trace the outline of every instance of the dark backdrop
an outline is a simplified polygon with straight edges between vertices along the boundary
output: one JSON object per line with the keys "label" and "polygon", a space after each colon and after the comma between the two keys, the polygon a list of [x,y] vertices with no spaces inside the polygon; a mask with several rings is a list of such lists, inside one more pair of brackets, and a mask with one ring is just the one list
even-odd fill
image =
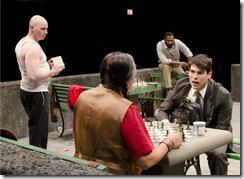
{"label": "dark backdrop", "polygon": [[[211,1],[198,1],[192,2],[180,1],[148,0],[88,0],[84,1],[72,0],[61,1],[55,0],[2,0],[1,12],[1,81],[20,80],[20,75],[16,61],[14,50],[15,46],[19,39],[27,34],[29,20],[33,15],[38,14],[43,16],[48,20],[49,26],[49,33],[47,39],[40,42],[48,58],[55,56],[61,55],[66,65],[66,69],[59,75],[62,76],[89,73],[98,73],[100,63],[105,54],[112,51],[118,50],[131,53],[135,60],[138,68],[143,68],[156,67],[158,59],[156,52],[156,43],[163,38],[163,34],[167,31],[173,31],[176,37],[183,41],[191,50],[194,54],[201,53],[205,53],[213,58],[214,70],[213,78],[220,82],[230,90],[230,72],[231,64],[240,63],[240,5],[238,1],[224,2],[212,4]],[[126,8],[134,8],[134,16],[127,16]]]}

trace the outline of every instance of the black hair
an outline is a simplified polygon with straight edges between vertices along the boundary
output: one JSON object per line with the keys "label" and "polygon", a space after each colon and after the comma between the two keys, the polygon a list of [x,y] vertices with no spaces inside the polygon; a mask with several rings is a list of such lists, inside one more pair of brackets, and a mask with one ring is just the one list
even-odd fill
{"label": "black hair", "polygon": [[168,36],[173,36],[174,38],[174,33],[172,32],[166,32],[164,35],[164,39]]}
{"label": "black hair", "polygon": [[127,97],[127,93],[128,89],[127,87],[127,83],[135,74],[135,65],[133,57],[130,54],[121,52],[117,51],[119,52],[112,52],[105,56],[101,63],[100,68],[100,75],[101,83],[105,85],[109,88],[113,90],[118,92],[122,91],[124,97]]}

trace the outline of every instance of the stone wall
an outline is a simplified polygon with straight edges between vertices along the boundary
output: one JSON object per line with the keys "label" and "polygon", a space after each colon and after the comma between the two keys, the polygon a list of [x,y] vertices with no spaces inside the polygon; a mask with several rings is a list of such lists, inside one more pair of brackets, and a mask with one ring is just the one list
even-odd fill
{"label": "stone wall", "polygon": [[[19,93],[19,81],[12,81],[8,82],[1,82],[0,85],[1,89],[0,94],[0,128],[10,130],[18,139],[28,137],[28,118],[21,103]],[[57,77],[52,79],[51,83],[77,84],[80,85],[93,87],[97,86],[100,82],[98,73],[93,74],[88,74],[69,76],[61,77]],[[240,74],[240,64],[233,64],[231,68],[231,92],[233,101],[240,102],[240,92],[241,88],[240,83],[241,85]],[[154,68],[149,68],[147,69],[141,69],[137,71],[137,79],[148,81],[149,79],[149,72],[157,70]],[[72,114],[69,110],[65,114],[65,119],[70,121],[65,121],[65,130],[72,127],[71,119],[72,121]],[[49,122],[49,131],[52,131],[53,122]],[[133,102],[137,102],[134,99]]]}
{"label": "stone wall", "polygon": [[[18,139],[28,137],[28,118],[22,105],[20,100],[19,91],[19,85],[20,81],[12,81],[8,82],[1,82],[0,85],[1,89],[0,94],[0,128],[8,130],[14,134]],[[51,83],[77,84],[80,85],[93,87],[97,86],[100,82],[98,73],[93,74],[88,74],[78,75],[72,76],[58,77],[52,79]],[[144,69],[138,70],[136,78],[147,81],[149,77],[148,73],[156,68],[151,68],[149,69]],[[66,121],[65,124],[70,124],[65,127],[67,128],[72,127],[70,121]],[[70,116],[72,115],[68,110],[66,116]],[[49,125],[49,130],[51,130],[52,124],[51,121]],[[70,120],[69,117],[65,119]]]}
{"label": "stone wall", "polygon": [[238,102],[240,102],[240,98],[241,84],[241,75],[240,64],[233,64],[231,67],[231,93],[233,101]]}

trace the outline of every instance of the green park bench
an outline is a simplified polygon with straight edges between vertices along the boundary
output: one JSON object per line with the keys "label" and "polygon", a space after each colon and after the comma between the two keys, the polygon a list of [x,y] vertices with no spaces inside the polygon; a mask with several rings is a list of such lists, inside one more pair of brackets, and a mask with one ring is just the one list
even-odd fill
{"label": "green park bench", "polygon": [[[162,88],[165,88],[165,84],[163,80],[163,73],[160,71],[153,71],[149,73],[149,79],[150,81],[154,81],[161,82],[162,86]],[[173,72],[171,72],[171,78],[174,79],[176,79],[174,80],[172,80],[173,82],[172,86],[173,84],[173,87],[176,83],[176,81],[177,80],[183,78],[187,77],[188,76],[184,74],[180,74]]]}
{"label": "green park bench", "polygon": [[[66,84],[62,84],[54,83],[52,84],[51,85],[52,89],[50,105],[51,121],[54,122],[58,123],[57,128],[57,130],[60,134],[60,138],[63,134],[65,129],[64,118],[64,112],[66,112],[69,110],[68,107],[68,97],[69,87],[72,85]],[[60,119],[56,116],[55,116],[53,112],[54,108],[58,108],[60,112],[60,115],[61,121],[57,121]],[[83,86],[84,90],[88,90],[92,88],[93,87],[89,87]]]}
{"label": "green park bench", "polygon": [[240,160],[240,141],[236,139],[233,139],[233,146],[234,150],[235,150],[237,151],[227,152],[226,155],[227,157],[231,159],[238,160]]}
{"label": "green park bench", "polygon": [[[151,93],[154,95],[149,95],[145,96],[143,95],[139,95],[138,97],[141,102],[141,104],[146,110],[147,117],[152,117],[155,109],[159,106],[159,104],[163,102],[164,101],[166,96],[164,96],[162,90],[165,88],[165,84],[163,80],[163,75],[161,71],[151,71],[153,72],[149,72],[149,81],[152,82],[156,82],[161,83],[161,92],[158,92],[162,94],[155,93]],[[176,82],[176,80],[186,77],[186,75],[184,74],[180,74],[172,72],[171,75],[172,79],[172,85],[175,86]],[[144,113],[143,116],[144,118]]]}

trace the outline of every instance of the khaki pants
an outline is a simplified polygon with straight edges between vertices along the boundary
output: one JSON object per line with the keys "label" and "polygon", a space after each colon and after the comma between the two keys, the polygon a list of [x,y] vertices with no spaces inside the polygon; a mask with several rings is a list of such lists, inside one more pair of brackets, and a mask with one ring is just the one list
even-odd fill
{"label": "khaki pants", "polygon": [[159,69],[163,74],[163,80],[165,84],[166,88],[172,88],[172,84],[171,73],[172,71],[176,73],[183,74],[185,74],[185,72],[182,68],[181,66],[175,67],[173,67],[167,64],[159,64]]}

